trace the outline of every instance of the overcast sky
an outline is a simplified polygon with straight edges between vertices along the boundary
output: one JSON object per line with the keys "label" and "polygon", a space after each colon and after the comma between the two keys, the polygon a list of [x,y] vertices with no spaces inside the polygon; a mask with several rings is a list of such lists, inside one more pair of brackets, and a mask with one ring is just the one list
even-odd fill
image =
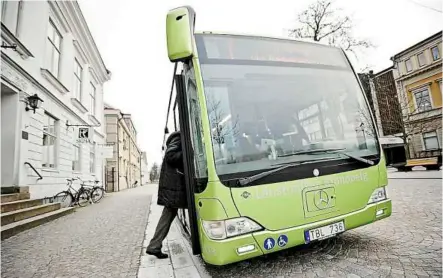
{"label": "overcast sky", "polygon": [[[287,29],[295,26],[297,14],[314,0],[285,1],[281,0],[266,1],[238,0],[211,1],[205,0],[179,0],[157,1],[135,0],[80,0],[80,5],[96,43],[108,68],[112,73],[112,80],[105,85],[105,101],[127,113],[132,114],[134,123],[138,133],[138,144],[147,154],[149,163],[161,161],[161,147],[173,67],[167,57],[165,30],[166,13],[170,9],[184,5],[190,5],[196,10],[196,30],[201,31],[220,31],[257,34],[273,36],[287,36]],[[441,30],[441,13],[419,5],[441,10],[441,0],[336,0],[335,5],[342,8],[345,13],[354,17],[355,32],[358,36],[370,39],[378,48],[367,52],[365,56],[360,58],[355,68],[362,68],[367,65],[372,65],[375,72],[391,66],[390,57],[417,42]]]}

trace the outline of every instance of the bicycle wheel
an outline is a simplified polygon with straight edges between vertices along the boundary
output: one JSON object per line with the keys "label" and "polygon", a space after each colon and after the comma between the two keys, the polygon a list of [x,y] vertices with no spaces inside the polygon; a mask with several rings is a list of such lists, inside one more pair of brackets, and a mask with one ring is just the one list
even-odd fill
{"label": "bicycle wheel", "polygon": [[90,201],[90,192],[86,190],[81,190],[83,191],[79,191],[77,197],[77,202],[80,207],[83,207],[87,205]]}
{"label": "bicycle wheel", "polygon": [[92,191],[91,192],[91,198],[93,203],[98,203],[102,199],[104,195],[104,191],[103,188],[99,187],[94,187]]}
{"label": "bicycle wheel", "polygon": [[62,191],[54,196],[54,200],[55,202],[59,202],[61,204],[61,208],[64,208],[72,206],[73,202],[73,197],[71,193],[67,191]]}

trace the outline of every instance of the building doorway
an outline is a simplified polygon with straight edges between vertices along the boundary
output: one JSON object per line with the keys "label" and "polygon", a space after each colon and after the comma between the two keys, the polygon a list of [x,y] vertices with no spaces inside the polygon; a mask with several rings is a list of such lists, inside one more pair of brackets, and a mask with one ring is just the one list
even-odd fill
{"label": "building doorway", "polygon": [[19,102],[19,93],[6,84],[2,83],[1,86],[1,111],[0,109],[1,117],[1,186],[7,186],[18,185],[19,154],[20,135],[19,120],[20,107]]}

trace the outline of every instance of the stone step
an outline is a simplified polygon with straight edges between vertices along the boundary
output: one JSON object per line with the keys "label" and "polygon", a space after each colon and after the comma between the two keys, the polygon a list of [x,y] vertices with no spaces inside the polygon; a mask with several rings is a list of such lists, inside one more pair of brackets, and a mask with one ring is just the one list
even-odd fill
{"label": "stone step", "polygon": [[10,194],[2,194],[1,197],[1,203],[5,203],[10,202],[21,200],[29,199],[30,197],[30,193],[14,193]]}
{"label": "stone step", "polygon": [[21,232],[43,224],[73,212],[75,208],[71,207],[67,207],[69,208],[64,208],[53,211],[46,213],[30,218],[26,219],[6,225],[1,227],[1,241],[8,238]]}
{"label": "stone step", "polygon": [[1,213],[12,212],[10,211],[18,210],[31,207],[38,206],[43,204],[43,199],[31,199],[27,200],[22,200],[5,203],[2,203],[0,204],[1,208]]}
{"label": "stone step", "polygon": [[29,193],[29,186],[1,186],[1,194],[5,194],[22,193]]}
{"label": "stone step", "polygon": [[60,209],[61,204],[59,203],[50,203],[48,204],[40,205],[13,211],[1,214],[1,226],[6,225],[26,219],[39,215],[50,212],[55,210]]}

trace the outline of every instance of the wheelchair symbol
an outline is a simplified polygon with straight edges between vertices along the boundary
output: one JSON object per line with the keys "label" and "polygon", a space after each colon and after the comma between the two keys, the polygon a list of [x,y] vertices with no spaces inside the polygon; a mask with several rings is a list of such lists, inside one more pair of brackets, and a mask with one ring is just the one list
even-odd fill
{"label": "wheelchair symbol", "polygon": [[288,239],[286,235],[280,235],[278,238],[277,243],[279,247],[283,247],[288,243]]}

